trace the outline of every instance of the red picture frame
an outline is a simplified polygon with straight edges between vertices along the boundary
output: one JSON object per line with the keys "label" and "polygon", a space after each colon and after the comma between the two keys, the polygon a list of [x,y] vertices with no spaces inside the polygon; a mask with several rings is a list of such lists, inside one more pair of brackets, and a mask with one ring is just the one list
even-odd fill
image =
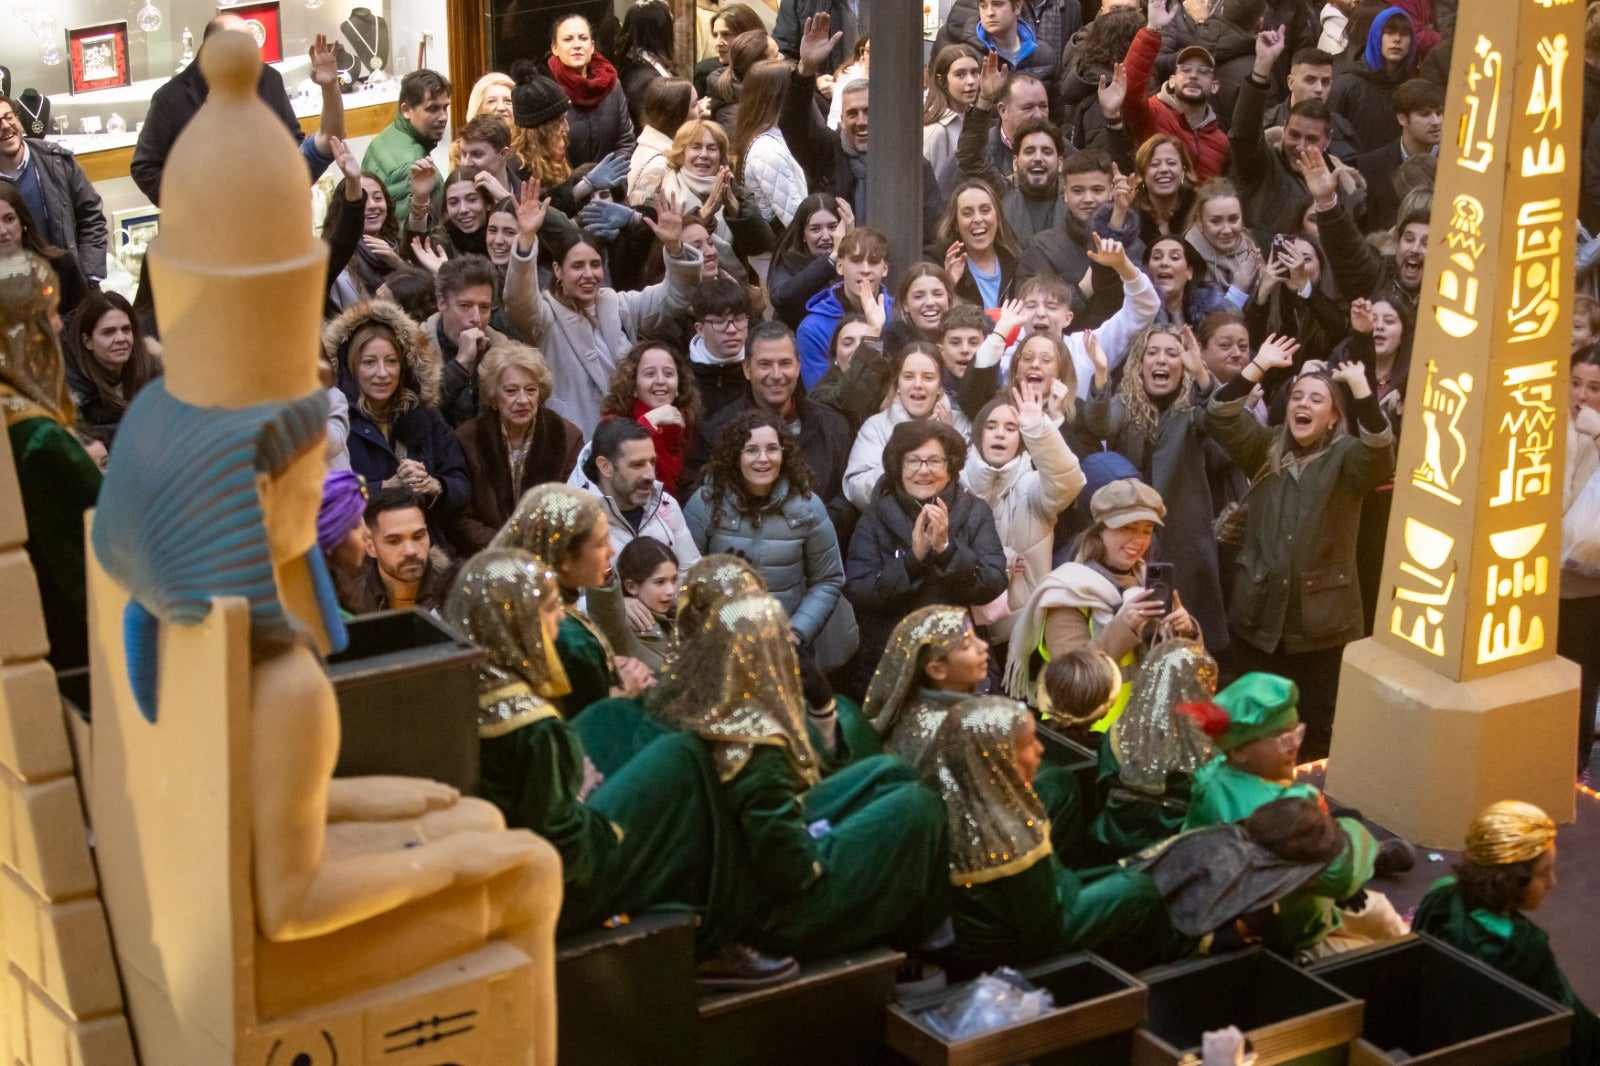
{"label": "red picture frame", "polygon": [[132,82],[128,53],[128,24],[123,21],[67,30],[66,34],[71,92],[75,94],[108,88],[127,86]]}
{"label": "red picture frame", "polygon": [[[279,0],[266,0],[266,2],[219,6],[217,11],[236,15],[253,24],[251,31],[257,40],[263,62],[272,63],[283,59]],[[260,27],[260,32],[256,34],[255,27]]]}

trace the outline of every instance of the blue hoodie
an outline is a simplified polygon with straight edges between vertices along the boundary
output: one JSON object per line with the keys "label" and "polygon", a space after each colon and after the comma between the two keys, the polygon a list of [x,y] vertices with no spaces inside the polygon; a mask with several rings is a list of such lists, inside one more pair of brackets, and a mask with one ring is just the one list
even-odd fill
{"label": "blue hoodie", "polygon": [[1375,18],[1369,31],[1364,56],[1364,61],[1368,68],[1376,72],[1382,72],[1385,68],[1382,52],[1382,42],[1383,30],[1389,19],[1397,17],[1403,19],[1412,30],[1410,47],[1402,69],[1408,73],[1415,68],[1418,50],[1415,29],[1410,17],[1404,10],[1398,7],[1389,7],[1382,10]]}
{"label": "blue hoodie", "polygon": [[[841,301],[842,285],[834,284],[812,296],[806,305],[807,313],[796,334],[803,384],[809,391],[831,366],[830,341],[846,311]],[[885,291],[884,298],[886,315],[892,313],[894,298]]]}
{"label": "blue hoodie", "polygon": [[1017,24],[1019,40],[1019,49],[1013,54],[1008,54],[999,48],[980,23],[975,24],[976,34],[979,41],[985,48],[995,51],[999,57],[1014,68],[1020,68],[1021,64],[1033,53],[1037,46],[1035,30],[1026,21],[1019,17]]}

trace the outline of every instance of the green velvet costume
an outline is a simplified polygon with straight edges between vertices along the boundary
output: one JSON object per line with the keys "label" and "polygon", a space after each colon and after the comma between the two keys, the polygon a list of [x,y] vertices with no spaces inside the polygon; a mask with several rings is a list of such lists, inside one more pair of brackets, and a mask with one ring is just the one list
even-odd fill
{"label": "green velvet costume", "polygon": [[4,417],[28,532],[25,544],[39,587],[52,664],[58,671],[86,665],[88,657],[84,511],[95,505],[102,479],[100,471],[71,431],[74,411],[52,315],[59,302],[59,281],[48,261],[25,251],[0,261],[0,412]]}
{"label": "green velvet costume", "polygon": [[949,876],[955,943],[940,956],[962,975],[1007,963],[1014,965],[1070,951],[1093,949],[1134,968],[1154,962],[1176,945],[1159,892],[1144,874],[1122,869],[1088,883],[1062,865],[1052,850],[1050,823],[1041,800],[1025,779],[1017,760],[1017,741],[1032,723],[1024,705],[998,697],[968,697],[938,724],[925,758],[924,777],[941,789],[950,826]]}
{"label": "green velvet costume", "polygon": [[76,437],[57,420],[42,412],[13,420],[7,407],[7,430],[17,474],[28,533],[25,546],[37,578],[50,647],[49,660],[54,668],[61,671],[88,664],[84,513],[95,504],[103,476]]}
{"label": "green velvet costume", "polygon": [[821,782],[821,763],[806,733],[804,703],[785,612],[766,594],[746,594],[711,605],[691,634],[680,629],[679,652],[668,660],[659,683],[645,694],[651,713],[706,742],[735,828],[717,847],[730,849],[755,890],[747,901],[751,923],[740,939],[764,950],[807,957],[834,954],[885,941],[910,945],[925,937],[942,920],[945,829],[943,807],[904,762],[885,755],[855,762]]}
{"label": "green velvet costume", "polygon": [[555,647],[572,689],[558,701],[564,716],[568,721],[574,721],[592,704],[610,697],[615,678],[614,664],[610,650],[597,630],[571,606],[560,622]]}
{"label": "green velvet costume", "polygon": [[[1350,843],[1343,853],[1329,864],[1310,886],[1283,898],[1266,941],[1267,946],[1292,957],[1296,952],[1309,948],[1342,925],[1336,902],[1349,898],[1372,879],[1378,844],[1369,831],[1356,819],[1337,818]],[[1234,768],[1222,756],[1195,775],[1194,793],[1183,829],[1241,821],[1269,801],[1286,796],[1310,800],[1327,809],[1319,790],[1304,782],[1272,782]]]}
{"label": "green velvet costume", "polygon": [[1162,793],[1152,794],[1126,787],[1121,776],[1122,767],[1109,741],[1100,747],[1096,775],[1098,806],[1090,831],[1093,841],[1110,856],[1120,859],[1134,854],[1175,835],[1183,829],[1191,798],[1193,780],[1189,773],[1169,770]]}
{"label": "green velvet costume", "polygon": [[1572,1010],[1573,1014],[1572,1040],[1561,1061],[1568,1066],[1593,1066],[1600,1063],[1600,1018],[1578,999],[1556,961],[1547,933],[1517,910],[1501,916],[1480,908],[1469,910],[1453,876],[1436,881],[1422,900],[1413,919],[1413,930],[1433,935]]}

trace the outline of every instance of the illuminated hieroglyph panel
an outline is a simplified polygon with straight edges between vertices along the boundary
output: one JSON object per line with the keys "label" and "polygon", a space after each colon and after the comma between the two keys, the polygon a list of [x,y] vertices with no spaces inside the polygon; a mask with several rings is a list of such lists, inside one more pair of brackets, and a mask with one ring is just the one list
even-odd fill
{"label": "illuminated hieroglyph panel", "polygon": [[1576,0],[1516,0],[1512,2],[1464,4],[1458,21],[1412,365],[1375,635],[1382,643],[1457,682],[1536,664],[1554,656],[1560,554],[1567,369],[1580,152],[1582,42]]}

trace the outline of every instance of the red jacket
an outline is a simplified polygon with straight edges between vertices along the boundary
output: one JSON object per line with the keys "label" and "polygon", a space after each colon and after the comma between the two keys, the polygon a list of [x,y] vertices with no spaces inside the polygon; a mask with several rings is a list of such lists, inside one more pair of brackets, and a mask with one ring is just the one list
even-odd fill
{"label": "red jacket", "polygon": [[1160,35],[1145,27],[1140,29],[1131,42],[1125,60],[1128,94],[1123,106],[1123,118],[1136,145],[1142,143],[1155,133],[1166,133],[1176,137],[1184,144],[1195,163],[1199,183],[1222,174],[1227,170],[1230,148],[1227,135],[1218,124],[1214,112],[1209,112],[1199,128],[1192,128],[1181,111],[1167,102],[1161,92],[1145,98],[1151,73],[1162,43]]}

